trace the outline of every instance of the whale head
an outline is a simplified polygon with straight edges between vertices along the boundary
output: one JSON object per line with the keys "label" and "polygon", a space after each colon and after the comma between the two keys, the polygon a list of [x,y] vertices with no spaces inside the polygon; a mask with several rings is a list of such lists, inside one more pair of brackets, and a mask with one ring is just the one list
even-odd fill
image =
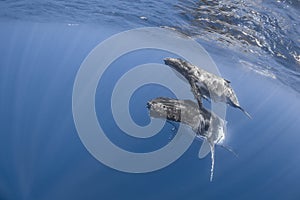
{"label": "whale head", "polygon": [[188,73],[191,69],[191,66],[187,64],[187,62],[179,58],[165,58],[164,61],[164,63],[181,74],[187,78],[188,74]]}

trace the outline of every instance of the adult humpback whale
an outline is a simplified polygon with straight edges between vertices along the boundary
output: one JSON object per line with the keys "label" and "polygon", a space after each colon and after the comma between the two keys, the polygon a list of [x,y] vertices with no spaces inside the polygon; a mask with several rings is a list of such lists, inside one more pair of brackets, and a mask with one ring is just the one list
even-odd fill
{"label": "adult humpback whale", "polygon": [[[163,97],[159,97],[148,102],[147,107],[149,111],[150,116],[156,118],[161,118],[166,119],[171,121],[180,122],[190,126],[195,133],[197,137],[203,139],[203,143],[198,154],[199,158],[204,158],[211,151],[211,158],[212,162],[211,167],[211,173],[210,180],[212,181],[214,169],[214,150],[216,144],[221,144],[225,138],[226,126],[226,122],[220,118],[214,113],[207,110],[203,107],[199,107],[196,103],[190,100],[180,100]],[[225,147],[227,150],[232,151],[226,147]]]}
{"label": "adult humpback whale", "polygon": [[216,75],[208,72],[190,63],[179,58],[165,58],[164,60],[165,64],[169,66],[184,76],[184,78],[188,80],[189,84],[191,85],[191,89],[200,107],[202,106],[201,97],[209,98],[216,102],[223,102],[228,104],[243,111],[250,119],[251,117],[240,105],[236,95],[234,91],[229,84],[231,82]]}

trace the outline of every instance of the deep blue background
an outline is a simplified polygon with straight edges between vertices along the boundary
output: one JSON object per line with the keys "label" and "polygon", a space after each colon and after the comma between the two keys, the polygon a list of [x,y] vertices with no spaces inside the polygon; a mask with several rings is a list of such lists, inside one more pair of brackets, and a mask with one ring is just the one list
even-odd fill
{"label": "deep blue background", "polygon": [[[105,166],[93,158],[87,151],[78,137],[73,120],[71,107],[72,103],[72,89],[74,80],[81,63],[90,51],[101,41],[123,29],[118,27],[82,25],[72,26],[65,24],[7,21],[0,23],[0,162],[0,200],[17,199],[43,200],[50,199],[196,199],[300,199],[299,185],[300,175],[299,136],[300,124],[299,112],[300,108],[299,94],[276,80],[259,74],[242,66],[233,54],[211,46],[208,42],[201,41],[217,64],[223,76],[231,81],[243,107],[252,114],[253,120],[246,118],[240,111],[228,108],[227,118],[228,122],[228,137],[226,141],[239,155],[239,159],[217,146],[214,182],[209,182],[211,157],[201,160],[197,157],[200,144],[197,140],[180,159],[164,169],[146,174],[129,174],[116,171]],[[169,91],[154,85],[141,88],[131,100],[139,102],[137,109],[131,108],[133,115],[141,116],[148,123],[146,110],[142,110],[142,104],[148,100],[140,97],[147,93],[150,99],[157,94],[172,95]],[[160,54],[154,52],[143,52],[123,63],[127,69],[133,68],[133,63],[146,63],[150,60],[160,62]],[[153,145],[158,148],[166,142],[173,133],[167,124],[162,135],[153,140]],[[122,136],[124,140],[115,141],[121,145],[140,148],[140,140]],[[106,94],[108,98],[110,93],[109,88],[98,88],[97,96]],[[114,123],[109,120],[105,126],[113,128]],[[113,72],[107,76],[118,77]],[[97,105],[97,109],[101,113],[101,105]],[[148,148],[152,148],[150,143],[145,142]],[[117,69],[117,62],[111,69]],[[151,87],[156,88],[154,93]],[[109,114],[103,111],[102,115]]]}

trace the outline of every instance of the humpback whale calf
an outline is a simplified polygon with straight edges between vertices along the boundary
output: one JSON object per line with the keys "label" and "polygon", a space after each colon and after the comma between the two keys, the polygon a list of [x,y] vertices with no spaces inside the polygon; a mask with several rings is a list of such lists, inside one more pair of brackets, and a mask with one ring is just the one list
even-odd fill
{"label": "humpback whale calf", "polygon": [[227,147],[223,146],[222,143],[225,138],[226,128],[226,122],[220,118],[214,113],[207,110],[203,107],[199,107],[196,103],[190,100],[180,100],[163,97],[159,97],[148,102],[147,103],[147,107],[149,111],[150,116],[156,118],[161,118],[166,119],[171,121],[180,122],[190,126],[192,130],[196,133],[196,137],[203,139],[203,143],[198,154],[199,158],[204,158],[211,151],[211,173],[210,180],[212,181],[214,169],[214,159],[215,145],[219,144],[223,147],[232,152],[232,150]]}
{"label": "humpback whale calf", "polygon": [[180,73],[189,83],[191,85],[191,89],[200,108],[202,104],[201,97],[205,98],[209,98],[216,102],[223,102],[231,106],[239,109],[243,112],[250,118],[252,117],[247,113],[240,105],[236,95],[234,91],[230,85],[230,81],[211,73],[204,70],[190,63],[179,58],[165,58],[164,60],[165,64],[169,66],[173,69]]}

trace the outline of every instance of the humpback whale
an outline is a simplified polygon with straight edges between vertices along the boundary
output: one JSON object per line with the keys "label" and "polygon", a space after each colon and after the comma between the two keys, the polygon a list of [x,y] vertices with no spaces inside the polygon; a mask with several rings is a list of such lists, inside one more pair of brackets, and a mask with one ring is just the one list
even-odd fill
{"label": "humpback whale", "polygon": [[231,106],[239,109],[243,112],[250,118],[251,118],[250,114],[243,109],[240,105],[237,97],[234,91],[230,85],[230,81],[211,73],[204,70],[190,63],[179,58],[165,58],[164,60],[165,64],[180,73],[189,83],[194,96],[198,103],[199,107],[203,106],[202,105],[201,97],[205,98],[209,98],[216,102],[223,102]]}
{"label": "humpback whale", "polygon": [[[207,110],[203,107],[199,107],[196,103],[190,100],[181,100],[162,97],[157,98],[147,102],[147,107],[149,111],[150,116],[156,118],[161,118],[166,119],[171,121],[180,122],[190,126],[192,130],[196,133],[196,137],[203,139],[203,142],[198,155],[199,158],[204,158],[211,151],[211,173],[210,180],[212,181],[214,169],[214,160],[215,144],[221,144],[225,138],[226,126],[226,122],[220,118],[214,113]],[[227,150],[231,151],[229,148],[225,147]]]}

